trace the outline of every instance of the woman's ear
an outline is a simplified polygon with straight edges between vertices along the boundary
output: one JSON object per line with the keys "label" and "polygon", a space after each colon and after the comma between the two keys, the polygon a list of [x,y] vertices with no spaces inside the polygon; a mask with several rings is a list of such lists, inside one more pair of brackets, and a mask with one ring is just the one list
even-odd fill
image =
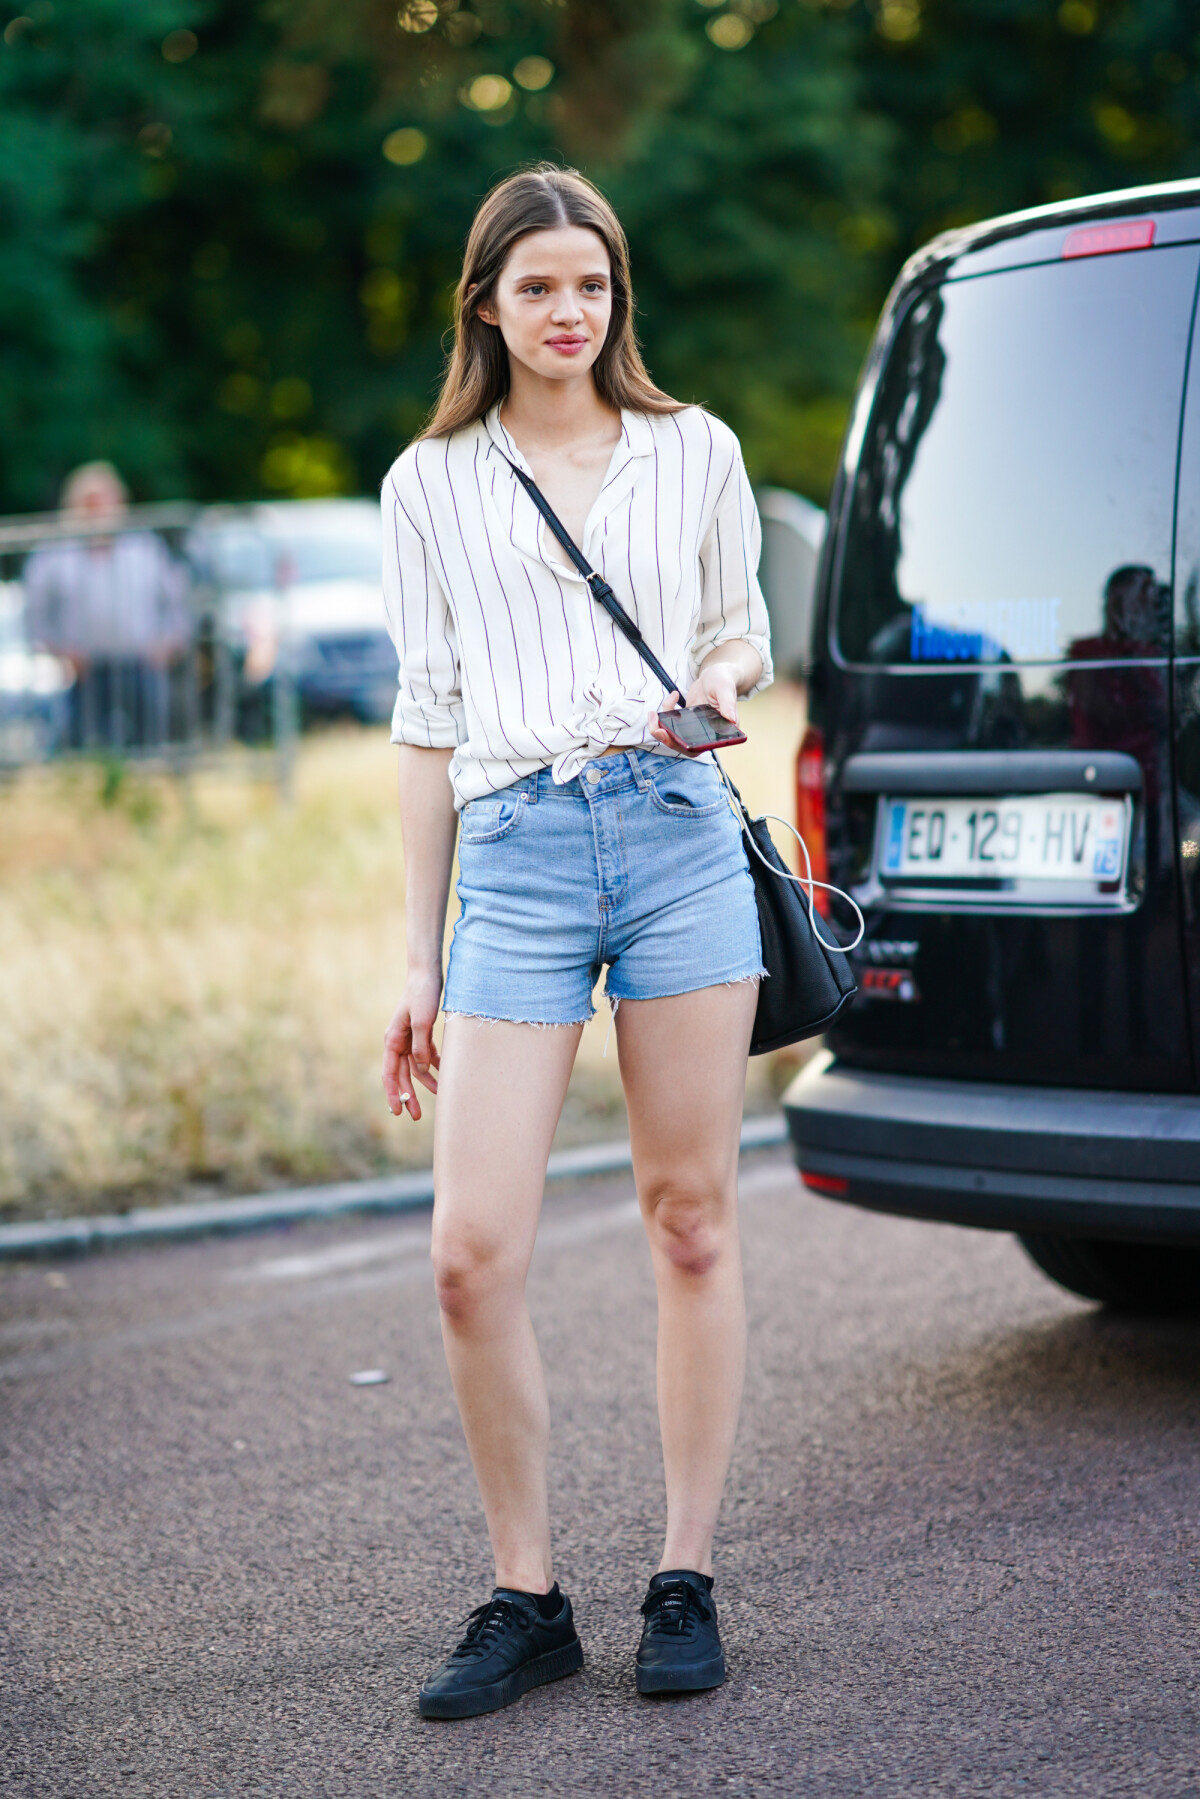
{"label": "woman's ear", "polygon": [[[498,316],[494,307],[490,302],[484,302],[475,309],[475,316],[479,318],[484,322],[494,327],[498,326]],[[469,298],[477,291],[478,283],[473,283],[468,287],[466,297]]]}

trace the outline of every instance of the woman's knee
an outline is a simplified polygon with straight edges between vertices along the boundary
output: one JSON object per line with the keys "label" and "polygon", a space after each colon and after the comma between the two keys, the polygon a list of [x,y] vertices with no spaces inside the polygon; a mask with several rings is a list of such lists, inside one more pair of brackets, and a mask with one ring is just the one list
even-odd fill
{"label": "woman's knee", "polygon": [[451,1323],[468,1323],[512,1284],[512,1274],[495,1240],[466,1231],[450,1229],[435,1233],[432,1250],[436,1292],[441,1311]]}
{"label": "woman's knee", "polygon": [[644,1186],[642,1206],[651,1243],[679,1274],[699,1280],[714,1271],[736,1232],[736,1200],[725,1188],[699,1177],[667,1176],[653,1180]]}

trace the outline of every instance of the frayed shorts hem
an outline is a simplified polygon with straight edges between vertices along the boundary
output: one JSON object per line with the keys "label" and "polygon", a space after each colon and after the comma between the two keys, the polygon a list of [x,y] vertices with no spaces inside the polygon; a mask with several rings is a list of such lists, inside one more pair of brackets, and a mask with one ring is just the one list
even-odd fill
{"label": "frayed shorts hem", "polygon": [[584,1025],[594,1016],[594,1009],[583,1017],[576,1019],[538,1019],[464,1010],[452,1007],[443,1008],[444,1016],[449,1017],[455,1016],[487,1023],[510,1023],[526,1025],[539,1029],[565,1028]]}
{"label": "frayed shorts hem", "polygon": [[[626,1001],[643,1001],[682,996],[687,993],[701,991],[711,987],[727,987],[758,982],[767,977],[767,970],[761,968],[746,973],[670,987],[661,991],[625,993],[606,987],[603,997],[608,1001],[614,1016],[620,1004]],[[446,1017],[456,1016],[487,1023],[511,1023],[528,1025],[536,1029],[566,1028],[586,1025],[596,1015],[594,1006],[578,1018],[538,1018],[450,1006],[442,1008]]]}
{"label": "frayed shorts hem", "polygon": [[682,996],[686,994],[717,987],[727,987],[755,982],[768,978],[766,968],[761,968],[746,973],[686,982],[682,985],[673,985],[661,990],[623,993],[616,989],[605,988],[605,997],[615,1009],[617,1004],[627,1001],[643,1001]]}

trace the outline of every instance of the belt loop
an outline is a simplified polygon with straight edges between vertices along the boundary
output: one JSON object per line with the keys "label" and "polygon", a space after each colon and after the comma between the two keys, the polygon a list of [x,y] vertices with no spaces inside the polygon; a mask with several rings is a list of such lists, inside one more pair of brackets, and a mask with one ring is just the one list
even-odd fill
{"label": "belt loop", "polygon": [[540,769],[533,772],[528,779],[527,796],[529,805],[536,804],[539,796],[539,791],[542,775],[547,771]]}
{"label": "belt loop", "polygon": [[651,783],[641,766],[641,758],[642,752],[636,748],[631,748],[625,752],[638,790],[644,793],[649,791]]}

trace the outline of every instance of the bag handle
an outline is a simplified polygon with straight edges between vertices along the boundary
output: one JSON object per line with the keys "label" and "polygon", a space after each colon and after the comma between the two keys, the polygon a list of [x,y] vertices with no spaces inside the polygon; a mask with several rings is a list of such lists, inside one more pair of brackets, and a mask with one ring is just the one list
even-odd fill
{"label": "bag handle", "polygon": [[607,582],[592,567],[571,537],[532,478],[506,457],[514,474],[528,494],[549,528],[589,587],[593,597],[609,615],[667,691],[679,693],[681,702],[685,690],[665,669],[650,649],[636,623],[623,606]]}
{"label": "bag handle", "polygon": [[[795,882],[807,898],[810,923],[814,935],[827,951],[848,956],[861,942],[865,933],[865,918],[859,906],[847,892],[830,883],[815,880],[812,873],[810,853],[800,832],[786,819],[779,815],[763,814],[760,819],[779,822],[793,835],[803,854],[806,873],[803,877],[775,868],[762,854],[750,828],[750,816],[739,792],[714,751],[714,758],[730,799],[730,805],[749,845],[762,864],[779,878]],[[816,923],[814,892],[816,888],[835,894],[847,904],[857,917],[859,928],[853,941],[845,946],[830,942],[824,937]]]}
{"label": "bag handle", "polygon": [[[781,823],[795,836],[804,855],[807,874],[804,878],[775,868],[763,857],[754,840],[747,808],[714,751],[713,756],[722,780],[732,797],[730,802],[747,841],[764,866],[780,878],[797,882],[807,893],[810,922],[815,936],[829,952],[847,954],[859,945],[865,932],[865,919],[855,901],[840,888],[813,880],[809,852],[800,833],[786,820],[775,815],[762,815]],[[675,691],[682,698],[684,690],[667,672],[646,643],[639,628],[605,580],[591,566],[566,529],[531,476],[505,456],[512,471],[533,502],[545,522],[587,584],[595,600],[605,610],[668,692]],[[839,895],[852,908],[859,921],[859,931],[852,944],[844,947],[826,942],[815,922],[814,889],[819,888]]]}

